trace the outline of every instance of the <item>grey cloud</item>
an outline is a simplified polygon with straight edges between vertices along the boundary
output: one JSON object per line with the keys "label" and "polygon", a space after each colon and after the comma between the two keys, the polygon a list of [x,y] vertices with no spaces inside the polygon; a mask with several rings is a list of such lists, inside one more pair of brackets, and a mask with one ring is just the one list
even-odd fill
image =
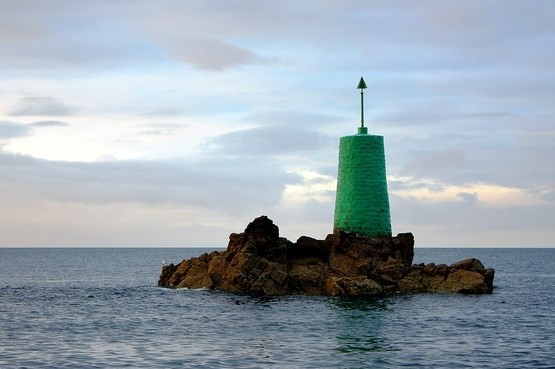
{"label": "grey cloud", "polygon": [[505,186],[534,189],[544,187],[548,184],[555,183],[555,171],[550,169],[555,159],[555,148],[553,138],[553,114],[527,114],[523,112],[509,112],[492,110],[488,113],[468,113],[477,115],[471,119],[462,117],[457,121],[453,120],[448,124],[436,125],[433,132],[417,127],[403,126],[401,131],[391,128],[394,133],[386,135],[386,150],[388,165],[388,174],[431,178],[443,183],[462,184],[481,182]]}
{"label": "grey cloud", "polygon": [[[166,1],[163,6],[149,1],[74,3],[56,0],[50,7],[35,2],[31,13],[28,3],[6,2],[0,17],[8,42],[5,46],[9,53],[0,62],[13,66],[44,67],[48,62],[60,66],[75,66],[99,63],[140,63],[161,61],[165,49],[179,60],[204,70],[221,70],[242,65],[264,63],[261,50],[272,49],[273,57],[296,63],[294,50],[310,48],[322,57],[312,65],[344,67],[346,62],[351,67],[379,72],[390,71],[406,75],[410,72],[447,71],[461,71],[480,70],[488,74],[492,66],[517,65],[516,71],[503,71],[505,77],[520,75],[523,69],[543,67],[548,72],[553,62],[551,47],[554,27],[549,16],[555,7],[551,1],[536,1],[533,5],[516,1],[492,1],[485,3],[430,2],[417,5],[409,1],[382,2],[286,1],[275,3],[244,1],[233,3],[222,1]],[[434,77],[441,79],[446,75],[435,73]],[[176,35],[185,37],[181,42]]]}
{"label": "grey cloud", "polygon": [[15,40],[19,42],[31,40],[40,36],[40,33],[44,31],[41,27],[37,27],[37,25],[30,22],[23,22],[19,20],[15,19],[8,19],[7,17],[3,17],[1,13],[1,7],[0,9],[0,37],[3,41],[8,42]]}
{"label": "grey cloud", "polygon": [[[419,246],[514,246],[526,247],[532,245],[550,245],[551,239],[544,238],[555,228],[555,205],[542,205],[507,208],[488,207],[477,202],[473,203],[464,202],[460,203],[454,202],[430,203],[401,198],[394,195],[390,195],[392,219],[397,228],[407,226],[412,228],[397,230],[414,232]],[[508,232],[518,232],[527,243],[519,245],[507,237]],[[503,245],[499,242],[507,242]]]}
{"label": "grey cloud", "polygon": [[472,161],[478,163],[483,178],[491,182],[508,186],[513,186],[529,188],[543,187],[555,183],[555,172],[552,168],[555,161],[555,153],[554,146],[552,142],[545,144],[540,143],[531,145],[525,142],[520,143],[518,142],[501,149],[493,148],[489,150],[483,150],[480,157],[476,156]]}
{"label": "grey cloud", "polygon": [[306,152],[313,152],[331,149],[335,150],[336,139],[330,136],[316,131],[300,128],[269,126],[271,127],[261,127],[227,133],[210,139],[207,145],[209,150],[221,153],[237,155],[259,155],[264,156],[280,154],[282,155],[295,154]]}
{"label": "grey cloud", "polygon": [[472,193],[464,192],[460,192],[462,193],[458,193],[457,196],[458,197],[468,204],[473,204],[477,202],[478,200],[478,195],[476,192]]}
{"label": "grey cloud", "polygon": [[[551,1],[535,1],[534,5],[516,1],[492,1],[485,3],[428,2],[424,4],[415,4],[409,1],[398,1],[387,3],[381,1],[353,2],[319,1],[283,1],[276,3],[245,1],[231,3],[224,1],[166,1],[163,6],[149,1],[73,3],[55,0],[50,7],[33,2],[33,12],[29,12],[27,3],[7,2],[4,6],[4,29],[24,40],[30,37],[22,31],[33,25],[37,30],[32,34],[70,42],[77,52],[65,56],[55,42],[49,42],[50,56],[44,49],[40,54],[44,57],[72,58],[80,62],[124,54],[128,57],[148,58],[157,53],[152,44],[156,42],[167,46],[174,43],[174,35],[200,35],[216,41],[209,47],[205,43],[198,52],[189,54],[175,44],[176,55],[201,68],[218,69],[252,62],[258,48],[270,44],[287,48],[292,45],[312,45],[323,51],[338,50],[342,54],[362,54],[366,68],[375,69],[376,63],[386,68],[401,60],[406,60],[397,70],[405,72],[416,64],[421,69],[429,67],[431,61],[450,69],[455,65],[469,64],[463,60],[480,60],[505,64],[508,55],[515,56],[514,50],[525,48],[530,52],[519,52],[520,57],[540,62],[550,53],[550,39],[542,37],[555,31],[549,15],[555,7]],[[59,29],[49,24],[73,24],[84,30],[75,37],[61,26],[59,34],[49,35],[45,32]],[[399,56],[413,55],[420,50],[419,56],[429,56],[426,63],[417,63],[420,58],[392,57],[392,50]],[[216,58],[222,55],[229,56],[229,61],[207,61],[207,54],[211,48]],[[145,37],[140,41],[131,35],[138,30]],[[32,49],[40,49],[40,42],[25,50],[29,57]],[[249,47],[239,47],[242,39],[249,40]],[[84,40],[94,35],[90,48]],[[149,48],[149,53],[140,53],[139,48]],[[15,52],[22,51],[13,44]]]}
{"label": "grey cloud", "polygon": [[0,121],[0,139],[7,139],[18,138],[27,136],[31,134],[34,128],[41,127],[68,126],[69,124],[59,121],[49,121],[40,121],[27,124],[9,121]]}
{"label": "grey cloud", "polygon": [[[197,1],[173,1],[170,6],[162,7],[147,2],[141,5],[146,11],[135,11],[129,19],[134,25],[157,35],[159,39],[166,39],[168,35],[183,34],[211,34],[220,37],[230,37],[234,38],[247,36],[255,40],[261,37],[269,43],[277,37],[293,40],[291,36],[304,37],[309,32],[314,35],[318,34],[317,30],[313,27],[319,17],[313,17],[317,14],[323,15],[327,18],[333,19],[334,13],[326,13],[323,7],[308,3],[307,4],[290,1],[283,1],[279,3],[263,3],[255,1],[244,1],[236,3],[231,3],[224,1],[209,2]],[[145,16],[146,12],[150,16]]]}
{"label": "grey cloud", "polygon": [[431,174],[440,175],[444,172],[449,171],[455,171],[468,168],[469,163],[465,154],[461,151],[429,151],[422,153],[402,167],[400,171],[401,175],[406,176],[427,177]]}
{"label": "grey cloud", "polygon": [[70,106],[66,105],[62,100],[51,97],[23,97],[25,98],[20,98],[13,110],[9,112],[9,115],[14,116],[66,116],[72,114],[73,110]]}
{"label": "grey cloud", "polygon": [[9,210],[9,217],[0,226],[2,245],[51,246],[193,246],[211,245],[225,246],[229,233],[240,230],[255,217],[264,214],[273,215],[272,209],[279,209],[285,185],[302,182],[298,176],[286,173],[276,162],[269,160],[234,158],[211,155],[189,160],[117,161],[89,163],[50,161],[0,151],[0,203]]}
{"label": "grey cloud", "polygon": [[[475,2],[455,5],[451,2],[434,2],[426,6],[415,6],[406,2],[395,2],[390,7],[390,16],[403,17],[404,22],[396,23],[396,27],[390,27],[381,44],[397,47],[408,55],[411,47],[417,45],[420,50],[430,56],[429,61],[434,61],[436,68],[452,70],[454,66],[466,68],[485,63],[520,64],[522,59],[532,59],[541,60],[542,56],[553,55],[547,51],[550,41],[540,35],[552,34],[555,28],[546,15],[553,10],[553,4],[548,1],[537,2],[533,5],[516,1],[505,2],[501,1],[492,1],[485,3]],[[519,54],[513,53],[516,44],[519,48]],[[530,52],[521,52],[530,46]],[[445,63],[440,59],[446,57]],[[412,58],[406,60],[412,62]],[[409,12],[413,15],[408,17]]]}
{"label": "grey cloud", "polygon": [[455,115],[451,109],[453,109],[453,103],[444,101],[411,101],[403,104],[402,106],[396,107],[395,111],[385,112],[378,115],[374,120],[387,124],[391,124],[393,123],[398,126],[425,125],[443,123],[448,120],[453,119],[454,115]]}
{"label": "grey cloud", "polygon": [[[466,99],[472,97],[474,101],[488,101],[490,106],[496,104],[504,104],[510,106],[516,102],[525,102],[533,106],[549,102],[555,98],[555,90],[552,86],[555,82],[555,75],[550,70],[539,74],[535,66],[521,66],[510,64],[503,68],[499,67],[491,70],[484,71],[477,67],[438,78],[431,78],[427,81],[426,85],[430,92],[439,95],[445,95],[454,94]],[[482,67],[492,65],[483,60]]]}
{"label": "grey cloud", "polygon": [[[121,12],[126,12],[125,4],[115,6],[106,2],[99,2],[78,4],[70,2],[55,0],[46,5],[40,2],[27,3],[5,2],[1,5],[6,9],[0,10],[0,37],[5,36],[2,40],[3,52],[0,65],[13,69],[23,69],[40,72],[50,68],[65,73],[81,67],[96,66],[114,66],[129,62],[140,63],[159,60],[162,53],[147,39],[142,38],[122,22]],[[133,6],[127,6],[130,10]]]}
{"label": "grey cloud", "polygon": [[550,190],[541,196],[541,199],[545,201],[547,201],[553,204],[555,204],[555,188],[551,188]]}
{"label": "grey cloud", "polygon": [[7,121],[0,121],[0,139],[8,139],[22,137],[29,135],[31,131],[29,127],[23,124]]}
{"label": "grey cloud", "polygon": [[413,178],[410,182],[405,181],[401,181],[392,179],[393,180],[388,180],[388,188],[391,192],[395,192],[397,190],[409,190],[416,189],[425,188],[432,192],[439,192],[445,190],[445,185],[423,181]]}
{"label": "grey cloud", "polygon": [[63,127],[71,125],[67,123],[62,121],[52,120],[43,120],[45,121],[40,121],[34,122],[29,124],[29,126],[36,127]]}
{"label": "grey cloud", "polygon": [[[387,160],[389,164],[388,171],[389,175],[407,174],[437,179],[439,182],[457,184],[484,182],[511,187],[532,188],[544,186],[548,183],[555,183],[555,171],[547,169],[555,159],[555,148],[553,138],[553,118],[551,103],[543,102],[541,98],[502,102],[478,99],[467,99],[464,93],[459,105],[448,104],[444,107],[436,106],[441,111],[437,114],[430,106],[430,116],[423,110],[415,110],[421,114],[411,117],[411,104],[407,109],[402,101],[399,105],[399,113],[395,120],[383,125],[386,135]],[[426,153],[435,153],[439,155],[450,151],[459,151],[466,157],[465,161],[454,162],[452,166],[437,167],[437,162],[426,163]],[[448,95],[458,88],[455,83]],[[431,127],[423,127],[424,123]]]}
{"label": "grey cloud", "polygon": [[467,123],[481,123],[485,124],[502,123],[513,121],[524,118],[515,112],[507,111],[494,111],[490,110],[482,111],[483,107],[472,106],[468,107],[459,102],[437,96],[436,98],[430,97],[424,99],[412,98],[408,101],[404,101],[392,110],[379,113],[374,119],[379,122],[387,125],[406,126],[436,125],[441,124],[459,125]]}
{"label": "grey cloud", "polygon": [[279,203],[285,184],[299,182],[297,176],[286,173],[276,165],[270,165],[267,160],[253,160],[249,161],[211,156],[195,161],[168,160],[164,161],[120,161],[87,163],[50,161],[0,152],[0,189],[5,193],[14,193],[22,199],[49,199],[62,202],[101,204],[127,203],[187,205],[205,207],[229,213],[234,213],[253,208],[270,207]]}
{"label": "grey cloud", "polygon": [[315,128],[335,124],[342,121],[342,117],[329,114],[304,111],[292,111],[281,110],[277,111],[268,111],[250,114],[245,117],[243,121],[254,123],[261,126],[290,127],[306,127]]}
{"label": "grey cloud", "polygon": [[475,119],[491,121],[491,120],[506,119],[511,119],[520,117],[516,112],[476,112],[474,113],[467,113],[460,116],[460,118],[467,119],[475,120]]}
{"label": "grey cloud", "polygon": [[170,53],[177,59],[190,64],[197,68],[216,71],[219,71],[242,65],[255,63],[258,59],[257,55],[251,51],[213,37],[201,36],[185,36],[178,44],[170,46]]}

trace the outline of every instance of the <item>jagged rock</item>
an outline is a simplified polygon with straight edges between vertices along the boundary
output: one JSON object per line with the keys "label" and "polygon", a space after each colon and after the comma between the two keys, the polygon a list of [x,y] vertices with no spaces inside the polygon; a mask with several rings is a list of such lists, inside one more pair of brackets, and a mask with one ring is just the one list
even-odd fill
{"label": "jagged rock", "polygon": [[347,296],[380,296],[397,292],[406,293],[429,292],[448,293],[492,293],[494,270],[485,268],[478,259],[463,260],[450,266],[430,264],[412,265],[414,253],[414,239],[411,233],[400,234],[395,237],[382,237],[368,238],[341,232],[329,235],[323,241],[304,236],[293,243],[279,236],[279,228],[268,218],[262,215],[249,224],[243,233],[231,234],[227,250],[222,252],[217,251],[184,261],[176,265],[171,264],[163,267],[158,284],[162,287],[187,288],[207,288],[254,295],[280,295],[293,294]]}
{"label": "jagged rock", "polygon": [[471,258],[453,264],[449,266],[444,264],[436,265],[434,263],[413,265],[409,271],[403,278],[399,280],[399,292],[404,293],[430,292],[439,293],[454,293],[475,294],[492,293],[493,289],[493,282],[495,270],[490,268],[486,269],[478,259]]}

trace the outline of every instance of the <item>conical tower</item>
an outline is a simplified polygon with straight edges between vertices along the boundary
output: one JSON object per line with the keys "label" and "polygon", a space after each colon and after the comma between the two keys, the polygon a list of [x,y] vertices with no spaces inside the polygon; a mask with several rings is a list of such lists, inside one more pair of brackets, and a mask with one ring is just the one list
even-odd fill
{"label": "conical tower", "polygon": [[341,231],[372,237],[379,236],[391,236],[391,226],[389,200],[387,186],[384,143],[383,136],[375,135],[369,135],[364,124],[364,114],[363,95],[366,85],[362,77],[357,87],[361,93],[361,124],[356,135],[340,137],[338,175],[334,222],[334,233]]}

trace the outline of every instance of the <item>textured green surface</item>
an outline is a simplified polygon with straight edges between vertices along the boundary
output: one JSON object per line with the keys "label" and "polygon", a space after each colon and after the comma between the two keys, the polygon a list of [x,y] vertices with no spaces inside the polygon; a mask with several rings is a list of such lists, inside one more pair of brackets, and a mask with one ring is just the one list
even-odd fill
{"label": "textured green surface", "polygon": [[358,134],[352,136],[348,136],[340,138],[339,159],[339,168],[336,199],[334,227],[334,232],[341,231],[350,232],[368,236],[380,236],[391,235],[391,227],[389,201],[387,187],[385,158],[383,137],[374,135]]}

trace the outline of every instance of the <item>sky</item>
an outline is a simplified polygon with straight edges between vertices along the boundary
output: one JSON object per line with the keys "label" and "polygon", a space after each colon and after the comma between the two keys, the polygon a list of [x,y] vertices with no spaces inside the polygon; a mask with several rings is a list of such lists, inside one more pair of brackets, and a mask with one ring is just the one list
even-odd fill
{"label": "sky", "polygon": [[371,134],[384,135],[393,233],[413,232],[417,247],[555,247],[555,2],[550,0],[422,0],[319,1],[197,0],[126,1],[0,0],[0,247],[227,246],[229,233],[243,231],[250,220],[265,214],[279,226],[281,235],[294,241],[302,235],[321,239],[332,232],[339,138],[356,133],[360,120],[360,95],[356,87],[361,76],[365,78],[365,121]]}

